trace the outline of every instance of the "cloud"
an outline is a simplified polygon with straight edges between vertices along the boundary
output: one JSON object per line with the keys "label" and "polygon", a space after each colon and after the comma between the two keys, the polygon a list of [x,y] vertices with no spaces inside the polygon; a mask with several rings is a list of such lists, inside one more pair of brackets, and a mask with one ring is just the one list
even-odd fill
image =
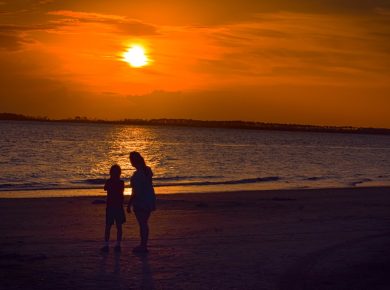
{"label": "cloud", "polygon": [[23,44],[24,43],[23,38],[18,35],[4,33],[0,33],[0,50],[4,50],[13,51],[19,50],[22,48]]}
{"label": "cloud", "polygon": [[143,35],[153,35],[157,34],[157,27],[150,24],[144,23],[140,21],[117,15],[103,14],[97,13],[85,12],[66,10],[49,11],[48,14],[54,16],[61,17],[61,21],[56,21],[57,24],[72,25],[70,24],[77,25],[81,23],[98,23],[103,24],[110,25],[116,28],[118,32],[125,33],[138,36]]}
{"label": "cloud", "polygon": [[9,33],[15,32],[22,31],[20,32],[26,31],[41,30],[46,31],[44,30],[52,29],[56,28],[56,25],[50,24],[40,24],[24,25],[4,24],[2,25],[0,25],[0,32],[11,32]]}
{"label": "cloud", "polygon": [[127,21],[118,23],[115,24],[117,29],[121,32],[127,34],[131,35],[140,36],[145,35],[143,36],[158,35],[157,28],[154,26],[137,21],[131,21]]}
{"label": "cloud", "polygon": [[53,3],[57,1],[55,0],[20,0],[16,1],[12,0],[7,0],[9,1],[0,1],[0,8],[4,11],[0,11],[0,14],[7,15],[23,15],[27,18],[31,17],[31,14],[41,14],[45,6]]}
{"label": "cloud", "polygon": [[370,80],[374,83],[385,83],[390,71],[390,43],[387,36],[390,32],[390,22],[373,14],[369,16],[345,16],[329,14],[317,14],[280,12],[272,13],[258,14],[255,19],[249,21],[205,28],[186,29],[186,33],[202,34],[210,44],[210,47],[219,47],[219,54],[211,58],[207,55],[196,55],[198,60],[194,68],[198,73],[213,75],[229,83],[254,82],[266,84],[282,82],[297,83],[357,83]]}
{"label": "cloud", "polygon": [[38,3],[38,4],[43,5],[51,3],[52,3],[56,0],[39,0]]}
{"label": "cloud", "polygon": [[378,15],[386,16],[390,16],[390,8],[386,9],[387,8],[379,8],[379,7],[374,10]]}
{"label": "cloud", "polygon": [[36,31],[47,31],[55,28],[55,26],[51,24],[22,25],[4,24],[0,26],[0,49],[4,50],[13,51],[17,51],[23,49],[24,45],[30,43],[34,42],[34,40],[28,37],[27,32]]}
{"label": "cloud", "polygon": [[[203,90],[180,92],[155,91],[149,94],[127,97],[127,104],[123,100],[123,110],[117,116],[123,116],[129,118],[163,118],[169,116],[176,118],[187,118],[209,120],[245,120],[270,122],[331,124],[352,125],[390,126],[390,121],[385,104],[389,102],[386,96],[386,92],[390,87],[357,87],[353,88],[342,86],[280,85],[276,86],[238,87],[227,87],[222,90]],[[367,111],[367,98],[365,94],[370,94],[370,112]],[[306,94],[302,94],[303,90]]]}
{"label": "cloud", "polygon": [[102,14],[98,13],[86,12],[67,10],[55,10],[57,11],[52,11],[48,12],[49,15],[64,16],[62,17],[68,18],[72,18],[84,21],[97,22],[110,22],[108,23],[119,21],[125,21],[126,19],[125,17],[116,15]]}
{"label": "cloud", "polygon": [[[239,87],[232,86],[219,90],[174,91],[154,91],[148,94],[126,96],[110,92],[99,93],[81,90],[66,83],[54,79],[21,76],[17,79],[10,74],[0,79],[1,106],[4,111],[58,118],[72,117],[77,115],[92,118],[117,119],[130,118],[185,118],[209,120],[240,120],[308,124],[348,125],[361,126],[390,127],[390,119],[386,105],[389,101],[387,95],[388,87],[366,87],[362,86],[352,88],[344,86],[291,86],[283,85],[273,86]],[[366,94],[369,98],[369,111]]]}

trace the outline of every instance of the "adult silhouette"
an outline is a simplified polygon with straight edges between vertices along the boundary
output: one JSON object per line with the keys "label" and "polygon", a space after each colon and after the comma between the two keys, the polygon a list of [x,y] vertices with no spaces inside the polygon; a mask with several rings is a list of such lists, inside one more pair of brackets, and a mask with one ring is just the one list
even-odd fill
{"label": "adult silhouette", "polygon": [[134,248],[132,252],[145,253],[149,252],[147,247],[149,235],[149,227],[148,223],[151,213],[156,209],[155,205],[156,199],[152,181],[153,173],[150,167],[146,165],[145,161],[141,154],[135,151],[132,151],[129,156],[131,164],[136,170],[131,177],[130,182],[130,186],[132,189],[132,193],[127,206],[127,212],[130,213],[132,207],[139,225],[141,242],[140,245]]}

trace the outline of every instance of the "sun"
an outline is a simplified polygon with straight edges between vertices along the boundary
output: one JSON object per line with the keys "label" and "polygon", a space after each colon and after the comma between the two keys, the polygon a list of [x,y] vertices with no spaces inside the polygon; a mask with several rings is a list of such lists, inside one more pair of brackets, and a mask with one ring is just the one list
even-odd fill
{"label": "sun", "polygon": [[141,67],[145,66],[149,63],[149,59],[147,55],[146,54],[145,50],[142,46],[138,45],[132,45],[127,51],[123,53],[123,61],[127,62],[129,64],[133,67]]}

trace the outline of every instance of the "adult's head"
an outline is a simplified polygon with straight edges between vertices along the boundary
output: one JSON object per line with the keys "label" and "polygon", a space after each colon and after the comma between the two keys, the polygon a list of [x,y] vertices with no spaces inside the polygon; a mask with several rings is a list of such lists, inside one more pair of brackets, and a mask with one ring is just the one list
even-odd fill
{"label": "adult's head", "polygon": [[115,164],[116,165],[112,165],[112,167],[110,169],[110,174],[111,178],[115,178],[119,179],[121,175],[121,167],[119,165]]}
{"label": "adult's head", "polygon": [[131,165],[137,169],[145,168],[146,166],[146,164],[144,159],[139,152],[133,151],[131,152],[130,153],[130,157],[129,155]]}

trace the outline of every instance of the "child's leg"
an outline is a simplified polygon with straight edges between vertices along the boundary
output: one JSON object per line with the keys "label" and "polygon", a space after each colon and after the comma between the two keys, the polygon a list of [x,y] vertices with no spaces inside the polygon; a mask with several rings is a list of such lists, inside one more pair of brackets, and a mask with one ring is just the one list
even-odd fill
{"label": "child's leg", "polygon": [[110,224],[106,224],[105,229],[105,240],[106,244],[108,244],[110,239],[110,232],[111,226]]}
{"label": "child's leg", "polygon": [[101,249],[102,252],[107,253],[109,250],[109,245],[110,233],[111,225],[107,223],[106,222],[105,231],[105,238],[104,236],[105,241],[104,245]]}
{"label": "child's leg", "polygon": [[107,247],[110,239],[110,234],[111,226],[113,225],[114,221],[113,213],[112,209],[108,208],[106,208],[106,217],[105,234],[105,242]]}

